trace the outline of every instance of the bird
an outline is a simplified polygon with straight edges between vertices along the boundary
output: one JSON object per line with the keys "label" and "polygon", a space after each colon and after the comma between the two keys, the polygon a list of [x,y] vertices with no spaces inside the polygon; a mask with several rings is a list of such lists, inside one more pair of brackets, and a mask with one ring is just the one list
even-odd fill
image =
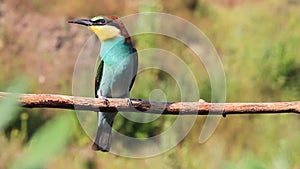
{"label": "bird", "polygon": [[[138,64],[138,58],[137,51],[134,46],[133,42],[121,20],[115,16],[97,16],[90,19],[82,19],[68,20],[68,23],[74,24],[78,24],[86,26],[98,37],[101,43],[100,52],[96,63],[95,86],[95,97],[104,99],[109,98],[124,98],[129,99],[129,95],[137,74]],[[96,151],[109,152],[111,147],[112,128],[115,116],[116,116],[117,112],[101,112],[99,109],[98,116],[98,126],[92,149]]]}

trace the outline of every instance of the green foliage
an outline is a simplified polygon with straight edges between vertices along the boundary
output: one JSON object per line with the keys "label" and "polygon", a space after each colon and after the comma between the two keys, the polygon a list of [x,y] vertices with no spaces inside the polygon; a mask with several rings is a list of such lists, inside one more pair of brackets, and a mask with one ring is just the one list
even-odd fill
{"label": "green foliage", "polygon": [[11,169],[16,169],[20,168],[29,169],[41,168],[50,161],[52,157],[63,151],[72,135],[74,127],[74,122],[73,118],[70,113],[64,113],[66,114],[56,117],[40,128],[34,135],[31,139],[23,154],[21,159],[16,160],[16,162],[12,165]]}
{"label": "green foliage", "polygon": [[[7,97],[0,102],[0,131],[10,123],[13,121],[13,120],[17,115],[20,109],[17,101],[18,97],[18,95],[17,93],[13,93]],[[8,92],[22,92],[26,90],[27,86],[24,79],[18,79],[20,80],[15,80],[10,86],[8,89]]]}
{"label": "green foliage", "polygon": [[243,161],[237,164],[229,164],[225,167],[223,168],[226,169],[265,169],[268,167],[266,167],[261,163],[259,159],[257,159],[254,157],[246,157]]}
{"label": "green foliage", "polygon": [[[296,11],[286,6],[283,11],[277,7],[270,9],[270,13],[266,14],[262,12],[266,6],[262,6],[255,8],[247,8],[245,5],[243,8],[237,9],[229,13],[226,11],[221,11],[220,14],[226,13],[227,17],[214,25],[215,29],[223,28],[227,35],[221,35],[217,42],[222,42],[221,49],[226,58],[225,62],[229,93],[229,99],[233,98],[240,101],[244,99],[254,99],[257,101],[276,99],[276,101],[282,100],[295,99],[299,94],[297,85],[295,85],[299,79],[298,73],[300,60],[296,50],[300,43],[299,24],[295,24]],[[245,15],[237,15],[243,11]],[[242,92],[244,91],[257,91],[255,92]],[[275,14],[279,17],[274,17]],[[278,29],[280,26],[280,32]]]}
{"label": "green foliage", "polygon": [[[216,47],[222,59],[225,69],[227,84],[227,102],[260,101],[279,101],[300,100],[300,62],[299,51],[300,41],[299,2],[295,0],[268,0],[260,2],[251,0],[244,4],[240,1],[234,0],[229,3],[218,1],[197,1],[189,0],[185,2],[177,0],[172,1],[134,2],[126,3],[122,1],[75,0],[67,1],[45,1],[29,0],[15,3],[20,7],[14,12],[3,13],[2,17],[22,10],[21,16],[34,10],[34,15],[19,18],[15,16],[5,19],[6,23],[0,27],[0,86],[2,90],[9,85],[10,80],[21,75],[32,77],[31,81],[38,81],[29,68],[33,62],[41,60],[40,65],[33,71],[40,72],[42,67],[50,71],[42,73],[46,78],[44,84],[36,84],[31,88],[32,92],[43,93],[51,92],[60,93],[69,93],[71,86],[71,76],[76,53],[85,37],[74,29],[65,30],[68,42],[62,42],[62,48],[52,53],[44,48],[40,48],[40,43],[33,44],[29,43],[43,36],[49,43],[57,36],[64,37],[55,25],[57,19],[63,18],[88,17],[101,14],[113,14],[121,16],[131,14],[135,11],[163,11],[178,15],[190,21],[204,31]],[[222,120],[214,135],[204,144],[198,144],[199,133],[205,118],[199,117],[189,135],[176,147],[161,155],[145,159],[134,159],[118,157],[111,154],[99,153],[97,157],[94,152],[90,150],[91,141],[79,125],[74,127],[74,117],[65,111],[52,109],[46,110],[42,109],[34,110],[27,109],[18,116],[23,109],[16,108],[17,103],[13,101],[16,96],[12,96],[0,103],[0,124],[3,128],[0,132],[0,168],[14,167],[19,168],[51,168],[51,166],[67,168],[223,168],[227,169],[242,168],[255,168],[259,169],[270,168],[299,168],[300,164],[299,148],[300,132],[300,125],[298,115],[229,116]],[[195,56],[180,43],[166,37],[148,34],[135,37],[137,49],[156,48],[164,49],[182,57],[197,77],[201,98],[210,101],[211,89],[209,79],[204,68],[193,60]],[[172,78],[163,72],[155,70],[148,70],[141,73],[137,78],[131,93],[131,97],[161,101],[176,101],[181,99],[178,87]],[[135,123],[126,119],[119,114],[116,118],[114,128],[125,135],[143,138],[155,135],[162,132],[170,126],[176,117],[162,116],[149,123]],[[19,26],[25,28],[36,22],[34,30],[37,35],[28,30],[16,35],[30,34],[21,40],[27,43],[19,43],[21,37],[14,35],[20,31]],[[43,122],[58,111],[67,115],[55,117],[44,126]],[[148,25],[146,21],[137,21],[142,28],[156,25]],[[56,69],[59,64],[66,66],[54,74],[51,69]],[[146,122],[154,117],[145,115],[140,118]],[[162,141],[163,146],[171,142],[172,137]],[[46,26],[42,26],[44,18],[48,22]],[[35,48],[26,48],[26,44],[31,44]],[[9,21],[13,22],[12,27],[3,27],[9,25]],[[65,75],[61,77],[55,74],[59,72]],[[59,15],[59,17],[49,20],[54,15]],[[42,15],[42,21],[35,15]],[[67,56],[66,60],[62,60],[61,56]],[[22,11],[28,6],[28,12]],[[77,44],[69,42],[76,40]],[[39,49],[43,54],[38,53]]]}
{"label": "green foliage", "polygon": [[[30,169],[43,167],[53,157],[60,152],[66,147],[69,140],[72,135],[75,123],[74,122],[74,118],[69,112],[61,116],[57,116],[39,129],[30,140],[27,147],[24,150],[24,154],[13,161],[16,161],[12,164],[11,168],[26,168]],[[12,94],[0,101],[0,134],[2,134],[3,129],[9,125],[17,116],[20,111],[19,103],[17,101],[19,94]],[[23,112],[20,116],[21,120],[21,133],[16,130],[11,130],[11,142],[14,138],[24,140],[27,134],[27,126],[28,114]],[[22,80],[14,81],[8,91],[13,92],[21,92],[25,90],[26,83],[22,82]],[[0,168],[4,167],[5,163],[0,165]],[[1,151],[0,156],[3,155]]]}
{"label": "green foliage", "polygon": [[19,104],[17,102],[18,95],[16,94],[14,94],[9,96],[0,102],[0,107],[1,111],[0,116],[0,129],[4,128],[10,122],[17,116],[18,112],[18,108]]}

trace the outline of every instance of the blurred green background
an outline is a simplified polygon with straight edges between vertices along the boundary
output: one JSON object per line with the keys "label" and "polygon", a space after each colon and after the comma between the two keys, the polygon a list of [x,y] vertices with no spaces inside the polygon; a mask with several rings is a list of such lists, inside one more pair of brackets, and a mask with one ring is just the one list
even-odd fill
{"label": "blurred green background", "polygon": [[[153,1],[121,0],[104,1],[94,0],[61,0],[49,1],[27,0],[0,0],[0,91],[8,91],[34,93],[72,94],[72,77],[74,65],[80,49],[91,34],[88,30],[78,26],[67,25],[66,20],[71,18],[92,17],[98,15],[112,15],[123,16],[134,13],[152,11],[169,13],[182,17],[199,27],[208,37],[217,49],[225,68],[227,84],[227,102],[291,101],[300,99],[300,58],[299,54],[300,40],[300,0],[266,0],[261,2],[257,0],[205,0],[169,1],[157,0]],[[0,102],[0,168],[68,168],[77,169],[100,168],[217,168],[231,169],[238,168],[282,168],[300,169],[300,116],[293,114],[271,115],[233,115],[222,119],[215,133],[205,144],[199,144],[198,139],[205,117],[198,117],[195,124],[187,137],[174,148],[160,155],[144,159],[133,159],[121,157],[108,153],[94,153],[90,148],[92,142],[79,125],[74,111],[51,109],[29,109],[17,108],[14,95]],[[201,63],[194,62],[194,54],[180,43],[167,38],[147,35],[136,38],[137,50],[150,47],[157,47],[173,52],[187,62],[197,76],[201,98],[210,101],[210,86],[209,79]],[[132,97],[147,99],[153,89],[159,88],[166,93],[168,102],[181,99],[174,80],[164,73],[157,71],[149,71],[138,77],[132,91]],[[166,116],[147,124],[134,123],[118,117],[114,127],[121,132],[131,136],[144,137],[155,135],[168,127],[175,118]]]}

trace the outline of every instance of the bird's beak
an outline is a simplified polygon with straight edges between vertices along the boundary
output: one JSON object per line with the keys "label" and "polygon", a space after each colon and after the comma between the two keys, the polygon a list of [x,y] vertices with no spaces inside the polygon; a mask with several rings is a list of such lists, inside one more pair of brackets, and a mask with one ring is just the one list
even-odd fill
{"label": "bird's beak", "polygon": [[87,26],[92,26],[93,24],[90,19],[79,19],[77,20],[68,20],[68,24],[69,23],[79,24]]}

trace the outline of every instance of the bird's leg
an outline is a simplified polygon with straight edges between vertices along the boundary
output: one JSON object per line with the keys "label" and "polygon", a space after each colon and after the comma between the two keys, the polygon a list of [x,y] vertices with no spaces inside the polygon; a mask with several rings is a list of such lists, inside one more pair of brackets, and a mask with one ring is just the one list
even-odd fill
{"label": "bird's leg", "polygon": [[127,102],[127,106],[132,107],[133,107],[133,105],[130,98],[129,97],[125,97],[125,99]]}
{"label": "bird's leg", "polygon": [[137,98],[131,98],[127,97],[124,99],[126,99],[128,106],[132,106],[133,108],[132,100],[136,101],[140,101],[139,102],[144,100]]}
{"label": "bird's leg", "polygon": [[200,100],[197,102],[202,103],[206,103],[206,101],[202,99],[198,99]]}
{"label": "bird's leg", "polygon": [[127,97],[124,99],[126,99],[128,107],[136,109],[138,108],[134,107],[133,103],[132,102],[132,101],[136,101],[139,102],[144,101],[142,99],[132,98]]}
{"label": "bird's leg", "polygon": [[109,104],[109,100],[105,97],[102,95],[102,91],[100,90],[99,89],[97,93],[98,97],[98,98],[102,99],[106,106],[110,105]]}

